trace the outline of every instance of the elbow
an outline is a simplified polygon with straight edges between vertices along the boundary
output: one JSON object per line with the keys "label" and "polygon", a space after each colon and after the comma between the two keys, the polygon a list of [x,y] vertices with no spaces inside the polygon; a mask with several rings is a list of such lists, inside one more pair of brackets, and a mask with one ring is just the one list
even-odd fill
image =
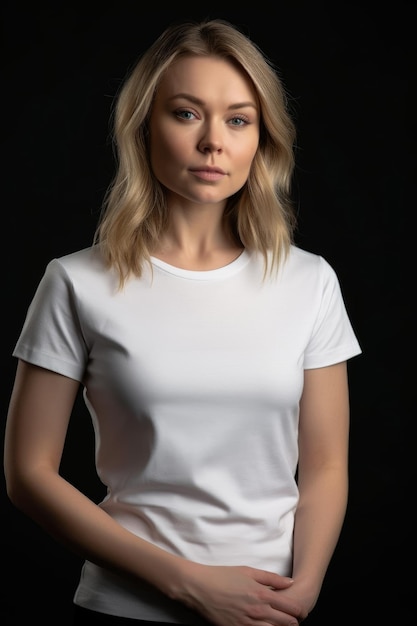
{"label": "elbow", "polygon": [[24,509],[24,503],[27,498],[26,490],[22,481],[17,478],[11,473],[6,471],[5,473],[6,493],[9,500],[16,508],[20,509]]}
{"label": "elbow", "polygon": [[9,500],[13,505],[15,507],[25,513],[27,513],[31,509],[30,504],[33,499],[32,493],[33,489],[31,487],[32,481],[14,469],[6,468],[5,471],[5,475],[6,493]]}

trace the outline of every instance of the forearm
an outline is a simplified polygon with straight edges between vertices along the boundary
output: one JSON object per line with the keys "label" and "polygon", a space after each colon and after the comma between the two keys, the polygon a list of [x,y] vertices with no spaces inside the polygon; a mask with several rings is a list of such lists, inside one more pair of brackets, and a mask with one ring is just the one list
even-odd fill
{"label": "forearm", "polygon": [[343,523],[346,510],[348,490],[348,479],[346,469],[339,467],[321,469],[314,477],[304,480],[300,490],[300,498],[295,520],[294,539],[293,577],[297,582],[297,586],[301,585],[305,587],[307,595],[311,598],[312,607],[316,603],[326,572],[339,538]]}
{"label": "forearm", "polygon": [[13,503],[30,517],[59,542],[65,545],[77,554],[99,565],[119,573],[134,580],[143,579],[157,587],[168,596],[172,597],[176,595],[175,582],[180,577],[178,572],[186,571],[188,564],[185,560],[173,555],[138,537],[123,527],[92,501],[60,476],[49,469],[41,468],[30,472],[30,478],[21,479],[20,483],[11,496]]}

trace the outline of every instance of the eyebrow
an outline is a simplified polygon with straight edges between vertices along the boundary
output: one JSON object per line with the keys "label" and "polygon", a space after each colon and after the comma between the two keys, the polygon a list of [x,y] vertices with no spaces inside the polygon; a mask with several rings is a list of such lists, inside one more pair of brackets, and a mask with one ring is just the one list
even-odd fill
{"label": "eyebrow", "polygon": [[[177,99],[182,98],[199,105],[203,106],[205,103],[203,100],[185,92],[181,92],[170,97],[169,100],[173,100]],[[257,109],[255,103],[251,101],[243,101],[245,102],[234,103],[229,106],[228,109],[231,110],[239,109],[247,107],[251,107]]]}

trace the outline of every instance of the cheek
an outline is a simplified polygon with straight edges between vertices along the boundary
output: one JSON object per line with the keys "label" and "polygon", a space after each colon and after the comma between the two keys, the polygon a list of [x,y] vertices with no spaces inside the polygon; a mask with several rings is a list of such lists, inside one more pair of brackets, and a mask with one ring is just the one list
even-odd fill
{"label": "cheek", "polygon": [[241,142],[234,146],[233,153],[233,158],[235,162],[241,164],[244,168],[245,164],[250,166],[256,154],[259,147],[259,134],[254,131],[245,137],[245,141]]}
{"label": "cheek", "polygon": [[150,135],[149,146],[150,155],[152,160],[150,161],[159,160],[161,156],[165,153],[167,149],[165,145],[165,140],[164,136],[157,132],[152,131]]}
{"label": "cheek", "polygon": [[245,150],[241,150],[237,151],[234,157],[235,163],[239,165],[241,169],[249,171],[256,154],[257,153],[258,143],[254,143],[253,145],[247,146]]}
{"label": "cheek", "polygon": [[154,174],[159,180],[164,177],[164,172],[166,172],[168,166],[171,160],[169,149],[163,137],[154,136],[152,140],[149,145],[150,153],[150,158],[151,168]]}
{"label": "cheek", "polygon": [[150,151],[151,164],[153,168],[163,167],[165,169],[169,168],[180,162],[185,151],[185,147],[182,147],[180,143],[167,133],[152,133],[149,145]]}

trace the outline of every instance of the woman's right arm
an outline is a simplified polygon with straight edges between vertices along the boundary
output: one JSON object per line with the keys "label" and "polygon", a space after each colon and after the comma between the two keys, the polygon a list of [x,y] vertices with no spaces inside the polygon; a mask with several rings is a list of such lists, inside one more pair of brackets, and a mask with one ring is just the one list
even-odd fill
{"label": "woman's right arm", "polygon": [[298,608],[288,604],[288,613],[283,613],[286,607],[272,608],[276,595],[271,588],[285,588],[291,584],[290,579],[252,568],[238,567],[206,566],[191,562],[170,553],[136,536],[111,518],[108,514],[60,475],[59,471],[68,425],[80,384],[73,379],[19,360],[6,423],[4,462],[7,490],[10,500],[55,539],[83,558],[135,580],[143,579],[152,584],[169,597],[197,610],[219,626],[240,626],[244,618],[247,624],[257,624],[258,620],[248,620],[248,613],[259,615],[259,611],[269,618],[268,623],[286,626],[297,623],[293,616],[298,614]]}
{"label": "woman's right arm", "polygon": [[48,370],[19,360],[6,423],[4,465],[8,496],[14,505],[31,518],[53,537],[82,557],[126,575],[137,577],[141,570],[146,571],[146,579],[161,586],[161,573],[175,567],[178,558],[137,537],[117,523],[103,510],[60,475],[59,471],[68,425],[79,388],[79,382]]}

